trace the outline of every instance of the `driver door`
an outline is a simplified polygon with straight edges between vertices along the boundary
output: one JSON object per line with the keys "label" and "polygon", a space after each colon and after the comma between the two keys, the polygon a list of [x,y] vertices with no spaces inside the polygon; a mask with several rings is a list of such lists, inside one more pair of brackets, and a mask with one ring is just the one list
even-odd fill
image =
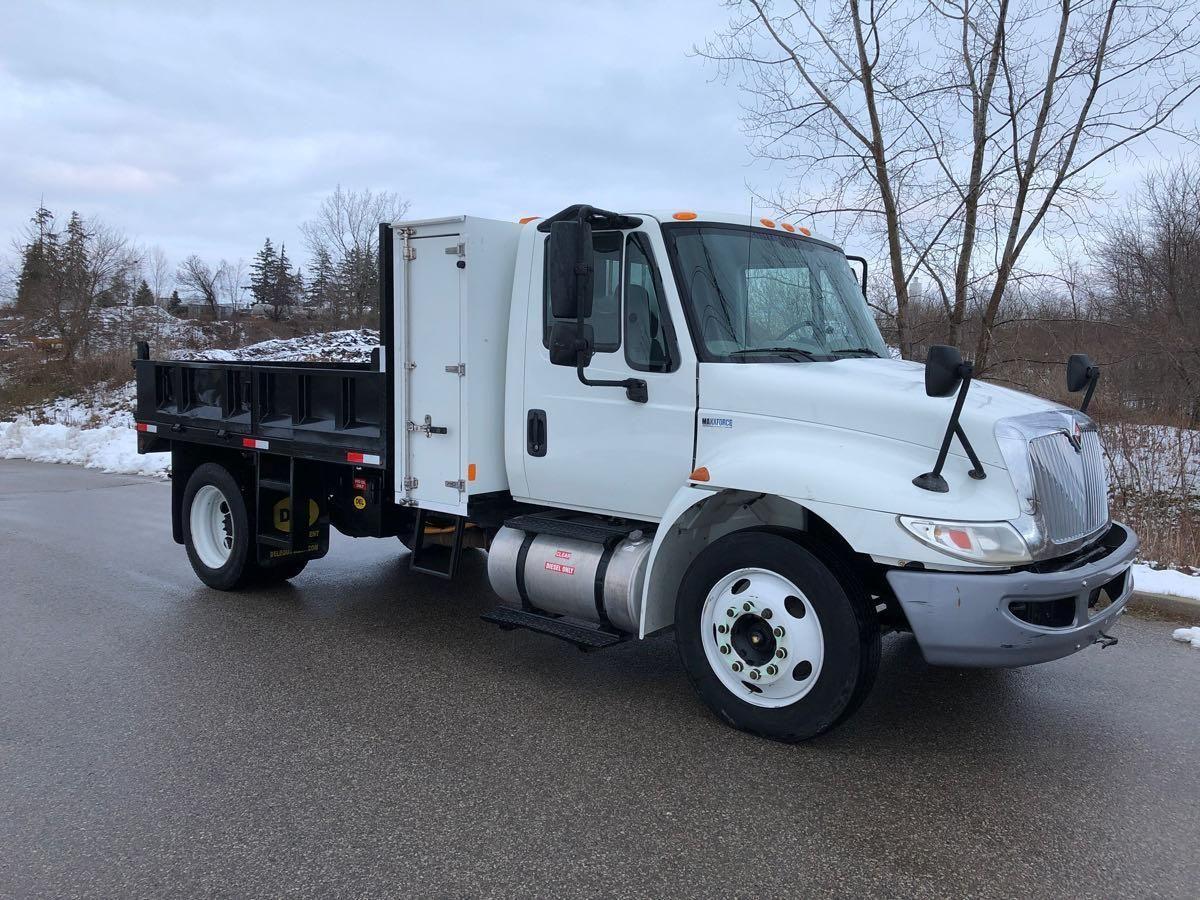
{"label": "driver door", "polygon": [[656,520],[693,469],[696,361],[682,324],[684,320],[673,288],[667,294],[659,261],[667,257],[657,229],[637,229],[630,231],[594,231],[595,264],[592,316],[586,320],[594,328],[596,352],[585,374],[592,379],[642,378],[647,384],[647,403],[630,401],[624,388],[582,385],[573,367],[550,365],[547,336],[553,319],[545,289],[545,239],[534,256],[543,278],[530,280],[542,298],[531,298],[524,386],[526,422],[524,465],[529,500],[537,503]]}

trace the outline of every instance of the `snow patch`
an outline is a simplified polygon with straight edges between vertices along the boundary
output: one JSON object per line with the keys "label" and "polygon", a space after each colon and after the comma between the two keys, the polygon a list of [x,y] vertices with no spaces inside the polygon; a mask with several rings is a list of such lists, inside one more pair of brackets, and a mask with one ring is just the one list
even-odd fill
{"label": "snow patch", "polygon": [[170,465],[170,454],[138,455],[136,433],[131,427],[116,425],[104,425],[89,428],[61,423],[36,424],[26,415],[13,421],[0,423],[0,458],[22,458],[37,462],[73,464],[117,474],[132,474],[165,477]]}
{"label": "snow patch", "polygon": [[1143,564],[1134,564],[1133,569],[1134,587],[1137,592],[1168,595],[1200,601],[1200,576],[1190,575],[1177,570],[1167,569],[1155,569]]}
{"label": "snow patch", "polygon": [[288,339],[273,339],[246,346],[235,350],[211,349],[195,352],[180,352],[175,354],[175,358],[228,362],[244,360],[315,362],[369,362],[372,351],[380,344],[378,331],[371,329],[354,329],[309,335]]}
{"label": "snow patch", "polygon": [[1200,627],[1191,627],[1189,628],[1180,628],[1174,630],[1172,636],[1174,640],[1190,644],[1191,648],[1200,649]]}

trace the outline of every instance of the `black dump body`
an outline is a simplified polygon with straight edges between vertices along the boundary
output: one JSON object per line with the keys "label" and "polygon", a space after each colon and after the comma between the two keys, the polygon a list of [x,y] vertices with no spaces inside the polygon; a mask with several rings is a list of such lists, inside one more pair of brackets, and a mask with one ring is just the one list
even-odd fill
{"label": "black dump body", "polygon": [[387,466],[389,450],[388,374],[374,364],[177,361],[138,359],[134,361],[137,385],[136,422],[156,429],[140,435],[143,452],[164,449],[161,440],[235,448],[267,450],[271,453],[329,462],[350,463],[377,469]]}
{"label": "black dump body", "polygon": [[[379,362],[385,356],[377,350],[371,363],[232,362],[153,360],[143,343],[134,362],[137,386],[136,413],[139,453],[172,452],[172,518],[175,541],[183,543],[183,500],[190,475],[203,463],[215,462],[226,468],[242,486],[253,516],[260,564],[267,565],[296,556],[315,558],[328,549],[330,525],[351,536],[385,536],[411,528],[409,517],[392,503],[391,441],[391,376]],[[308,526],[292,528],[292,510],[309,510]]]}

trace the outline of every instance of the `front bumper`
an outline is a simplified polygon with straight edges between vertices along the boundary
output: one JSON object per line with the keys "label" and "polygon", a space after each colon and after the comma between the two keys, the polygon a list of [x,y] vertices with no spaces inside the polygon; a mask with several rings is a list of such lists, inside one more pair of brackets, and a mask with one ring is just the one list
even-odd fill
{"label": "front bumper", "polygon": [[[888,571],[887,579],[901,605],[926,660],[933,665],[972,667],[1017,667],[1065,657],[1089,645],[1123,613],[1134,586],[1130,570],[1138,545],[1137,537],[1125,526],[1115,523],[1099,544],[1109,552],[1078,567],[1049,572],[1028,570],[1004,573],[957,573],[904,570]],[[1055,620],[1054,614],[1058,614],[1055,627],[1025,620]],[[1107,598],[1109,605],[1099,608]]]}

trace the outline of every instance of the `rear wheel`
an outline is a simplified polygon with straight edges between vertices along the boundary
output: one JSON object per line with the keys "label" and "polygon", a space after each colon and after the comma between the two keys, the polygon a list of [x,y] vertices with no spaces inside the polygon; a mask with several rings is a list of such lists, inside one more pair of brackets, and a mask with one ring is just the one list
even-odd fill
{"label": "rear wheel", "polygon": [[228,470],[216,463],[205,463],[197,468],[189,480],[184,493],[182,522],[185,547],[192,566],[198,577],[208,586],[221,590],[232,590],[242,586],[257,572],[253,531],[245,501],[238,483]]}
{"label": "rear wheel", "polygon": [[783,741],[803,741],[833,727],[856,710],[872,686],[879,664],[880,634],[868,597],[857,577],[830,552],[828,565],[811,551],[782,536],[764,532],[738,532],[713,543],[692,563],[681,584],[676,606],[676,637],[683,665],[700,696],[715,713],[739,729]]}

